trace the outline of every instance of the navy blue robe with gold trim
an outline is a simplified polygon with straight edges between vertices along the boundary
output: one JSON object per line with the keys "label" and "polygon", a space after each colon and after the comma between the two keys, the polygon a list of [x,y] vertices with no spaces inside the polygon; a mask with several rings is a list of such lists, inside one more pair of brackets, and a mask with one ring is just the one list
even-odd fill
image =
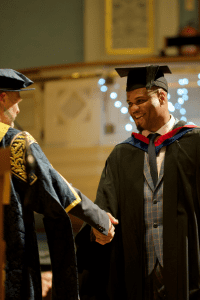
{"label": "navy blue robe with gold trim", "polygon": [[[53,168],[37,143],[28,133],[24,133],[10,127],[3,137],[0,143],[0,147],[6,147],[11,146],[11,194],[10,205],[6,206],[4,210],[4,238],[6,242],[6,277],[5,286],[6,300],[42,299],[40,270],[37,244],[34,226],[33,211],[45,215],[44,222],[49,245],[54,279],[54,293],[57,299],[67,299],[78,300],[77,275],[73,235],[70,220],[67,212],[81,201],[79,197]],[[30,186],[28,204],[25,208],[23,201],[26,197],[28,185],[25,162],[26,142],[28,142],[36,162],[36,167],[34,172],[30,173]]]}

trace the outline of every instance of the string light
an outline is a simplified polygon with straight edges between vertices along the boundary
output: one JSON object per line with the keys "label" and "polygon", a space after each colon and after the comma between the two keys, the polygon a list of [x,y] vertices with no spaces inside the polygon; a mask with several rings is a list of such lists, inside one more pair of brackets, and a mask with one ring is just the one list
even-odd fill
{"label": "string light", "polygon": [[122,107],[121,109],[121,113],[125,114],[128,113],[128,108],[126,107]]}
{"label": "string light", "polygon": [[114,105],[116,108],[120,108],[122,104],[121,101],[116,101],[114,104]]}
{"label": "string light", "polygon": [[106,81],[104,78],[100,78],[102,79],[99,79],[98,84],[100,85],[104,85]]}
{"label": "string light", "polygon": [[108,90],[107,86],[103,85],[104,86],[100,86],[102,87],[100,88],[102,92],[106,92]]}
{"label": "string light", "polygon": [[181,105],[179,103],[175,103],[175,109],[181,110],[179,109],[181,109]]}
{"label": "string light", "polygon": [[116,92],[112,92],[110,95],[111,100],[112,99],[116,99],[118,95],[117,94]]}
{"label": "string light", "polygon": [[188,89],[184,88],[182,89],[183,93],[184,94],[186,94],[184,95],[188,94]]}
{"label": "string light", "polygon": [[184,116],[182,116],[180,120],[187,122],[187,118]]}
{"label": "string light", "polygon": [[183,103],[184,105],[184,99],[182,98],[178,98],[178,103],[182,105]]}
{"label": "string light", "polygon": [[190,81],[186,78],[182,79],[179,79],[178,83],[181,85],[187,85],[189,82]]}
{"label": "string light", "polygon": [[186,113],[186,109],[185,108],[181,108],[180,110],[180,114],[183,115],[187,114]]}
{"label": "string light", "polygon": [[188,95],[183,95],[182,98],[185,102],[186,101],[189,99]]}
{"label": "string light", "polygon": [[125,127],[126,132],[127,131],[131,131],[133,128],[134,127],[130,124],[126,124]]}
{"label": "string light", "polygon": [[174,105],[170,102],[168,102],[168,108],[170,112],[174,112],[175,110],[175,109]]}

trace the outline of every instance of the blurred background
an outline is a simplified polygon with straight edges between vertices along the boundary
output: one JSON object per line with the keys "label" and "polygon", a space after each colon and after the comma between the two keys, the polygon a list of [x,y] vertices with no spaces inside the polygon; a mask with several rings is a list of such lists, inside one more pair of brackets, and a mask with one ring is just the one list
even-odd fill
{"label": "blurred background", "polygon": [[[128,114],[125,89],[126,83],[126,78],[118,78],[114,67],[141,66],[149,64],[169,65],[173,75],[166,75],[169,85],[169,110],[177,118],[200,125],[200,37],[199,0],[60,0],[56,2],[52,0],[36,0],[28,2],[24,0],[1,0],[0,37],[0,67],[18,70],[34,81],[35,91],[20,93],[24,101],[20,105],[20,113],[17,120],[21,127],[33,135],[40,145],[53,166],[71,183],[94,201],[101,173],[107,157],[115,145],[129,137],[136,129],[133,121]],[[47,244],[41,216],[36,215],[36,223],[41,260],[44,270],[50,263]],[[79,230],[81,223],[78,219],[72,218],[74,234]]]}

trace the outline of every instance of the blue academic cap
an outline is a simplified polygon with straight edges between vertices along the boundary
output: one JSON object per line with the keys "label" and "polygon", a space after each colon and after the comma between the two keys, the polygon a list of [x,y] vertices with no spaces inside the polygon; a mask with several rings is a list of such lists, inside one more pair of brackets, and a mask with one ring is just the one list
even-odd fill
{"label": "blue academic cap", "polygon": [[0,91],[9,91],[18,92],[32,90],[36,89],[34,88],[25,88],[33,84],[33,81],[32,81],[24,75],[19,72],[12,69],[0,69]]}

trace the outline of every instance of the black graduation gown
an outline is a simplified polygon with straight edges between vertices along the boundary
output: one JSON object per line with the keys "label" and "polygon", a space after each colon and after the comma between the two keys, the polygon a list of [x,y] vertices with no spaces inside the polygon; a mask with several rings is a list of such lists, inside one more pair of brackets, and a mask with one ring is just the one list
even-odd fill
{"label": "black graduation gown", "polygon": [[[114,300],[118,299],[129,300],[142,300],[144,287],[144,265],[143,261],[144,255],[144,181],[143,169],[144,159],[144,151],[127,143],[116,146],[108,158],[100,180],[95,203],[105,210],[110,212],[115,218],[119,219],[119,223],[116,227],[116,233],[112,243],[103,246],[89,240],[90,227],[86,225],[78,235],[76,239],[78,249],[77,254],[80,283],[80,292],[81,300],[95,300],[105,299]],[[163,217],[163,248],[164,270],[164,279],[166,290],[166,300],[200,300],[200,263],[199,259],[200,195],[200,129],[193,129],[167,146],[164,165]],[[176,127],[184,124],[179,122]]]}

